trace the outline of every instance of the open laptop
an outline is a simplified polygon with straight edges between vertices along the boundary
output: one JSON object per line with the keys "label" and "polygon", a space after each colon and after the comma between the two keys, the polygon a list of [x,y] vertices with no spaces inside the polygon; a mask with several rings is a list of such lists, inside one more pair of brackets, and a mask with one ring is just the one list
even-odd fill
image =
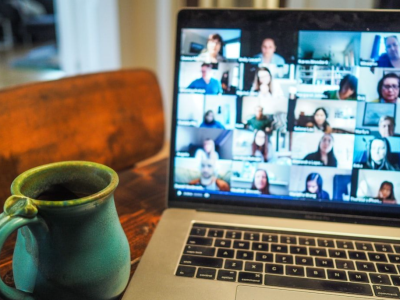
{"label": "open laptop", "polygon": [[400,63],[400,13],[391,11],[203,10],[184,10],[179,13],[176,48],[175,83],[168,196],[168,206],[125,294],[124,299],[202,300],[209,299],[263,300],[268,299],[343,299],[400,298],[400,111],[399,107]]}

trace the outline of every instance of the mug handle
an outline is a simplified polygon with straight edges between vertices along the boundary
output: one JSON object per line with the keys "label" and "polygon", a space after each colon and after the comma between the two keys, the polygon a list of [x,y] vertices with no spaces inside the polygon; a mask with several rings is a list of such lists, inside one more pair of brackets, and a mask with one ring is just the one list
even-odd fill
{"label": "mug handle", "polygon": [[[5,242],[11,233],[20,228],[29,224],[34,224],[43,223],[43,220],[37,216],[37,207],[33,204],[32,200],[26,197],[13,195],[6,200],[4,207],[4,213],[0,214],[0,251],[1,251]],[[0,296],[7,300],[35,300],[32,294],[10,287],[4,283],[0,276]]]}

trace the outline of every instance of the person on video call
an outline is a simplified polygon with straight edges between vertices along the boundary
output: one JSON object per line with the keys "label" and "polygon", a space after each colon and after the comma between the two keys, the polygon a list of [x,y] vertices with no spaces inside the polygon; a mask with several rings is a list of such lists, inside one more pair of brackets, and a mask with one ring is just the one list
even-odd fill
{"label": "person on video call", "polygon": [[229,191],[230,189],[228,183],[221,179],[217,179],[216,164],[216,159],[202,159],[200,167],[200,178],[193,180],[188,184],[193,185],[203,186],[204,189],[217,191]]}
{"label": "person on video call", "polygon": [[305,125],[308,127],[313,127],[317,131],[321,131],[325,133],[331,133],[332,129],[327,120],[328,116],[328,114],[324,107],[320,107],[315,110],[315,111],[313,115],[313,120]]}
{"label": "person on video call", "polygon": [[188,89],[201,89],[205,90],[205,94],[221,94],[222,92],[222,87],[220,81],[214,78],[212,78],[212,65],[210,64],[203,63],[201,66],[201,71],[202,77],[194,80],[188,87]]}
{"label": "person on video call", "polygon": [[382,116],[379,121],[378,128],[379,133],[382,138],[390,137],[395,135],[394,131],[395,127],[395,120],[393,117],[387,116]]}
{"label": "person on video call", "polygon": [[215,143],[213,139],[208,138],[203,141],[203,148],[198,149],[195,153],[195,158],[199,159],[201,161],[207,159],[213,159],[217,161],[219,159],[219,155],[217,151],[216,153],[215,147]]}
{"label": "person on video call", "polygon": [[264,64],[284,65],[285,63],[285,59],[281,56],[279,54],[275,53],[277,48],[275,44],[275,41],[271,38],[265,38],[262,43],[261,46],[261,53],[260,53],[254,56],[257,58],[261,58],[261,63]]}
{"label": "person on video call", "polygon": [[394,194],[394,187],[392,182],[387,181],[383,181],[380,186],[377,198],[383,202],[381,203],[388,204],[397,204]]}
{"label": "person on video call", "polygon": [[398,166],[394,164],[390,161],[391,154],[391,150],[389,142],[386,138],[375,138],[369,142],[367,154],[367,161],[362,164],[364,169],[383,170],[398,170]]}
{"label": "person on video call", "polygon": [[200,128],[210,128],[225,129],[225,128],[219,121],[215,120],[214,114],[212,110],[208,110],[205,114],[203,120],[204,121],[200,124]]}
{"label": "person on video call", "polygon": [[268,159],[268,149],[269,151],[268,137],[264,130],[257,130],[255,133],[254,138],[252,144],[252,156],[257,157],[261,157],[262,161],[266,162]]}
{"label": "person on video call", "polygon": [[400,77],[397,75],[393,73],[389,73],[389,74],[384,75],[382,79],[378,82],[377,90],[378,92],[379,98],[372,101],[372,102],[389,103],[400,103],[399,92],[400,81]]}
{"label": "person on video call", "polygon": [[262,194],[268,195],[270,194],[269,189],[269,183],[268,176],[266,170],[260,169],[259,169],[255,172],[254,177],[252,184],[251,190],[257,190]]}
{"label": "person on video call", "polygon": [[399,41],[397,37],[398,36],[393,35],[389,36],[384,39],[385,43],[386,53],[384,53],[379,57],[378,62],[378,67],[385,67],[400,68],[400,60],[399,45]]}
{"label": "person on video call", "polygon": [[309,154],[304,157],[304,160],[314,161],[318,161],[322,163],[324,166],[337,167],[337,160],[335,156],[333,146],[334,142],[333,137],[331,134],[324,134],[319,143],[318,149],[316,152],[312,153]]}
{"label": "person on video call", "polygon": [[315,194],[317,199],[320,199],[329,200],[330,198],[329,194],[325,191],[323,189],[323,180],[320,174],[318,173],[311,173],[307,176],[306,181],[306,185],[305,190],[303,193]]}
{"label": "person on video call", "polygon": [[328,98],[326,99],[337,100],[357,100],[357,92],[358,80],[355,76],[348,74],[343,77],[340,82],[339,86],[339,90],[337,90],[325,91],[323,94]]}
{"label": "person on video call", "polygon": [[272,130],[273,122],[274,121],[269,118],[263,114],[263,108],[260,106],[256,106],[255,109],[255,116],[248,120],[246,125],[246,129],[247,128],[254,130],[262,130],[266,132],[266,133],[270,133]]}
{"label": "person on video call", "polygon": [[222,37],[218,34],[210,34],[208,38],[206,47],[200,55],[198,56],[199,60],[203,61],[207,63],[213,63],[224,62],[225,58],[221,55],[220,54],[221,49],[223,45],[223,41]]}

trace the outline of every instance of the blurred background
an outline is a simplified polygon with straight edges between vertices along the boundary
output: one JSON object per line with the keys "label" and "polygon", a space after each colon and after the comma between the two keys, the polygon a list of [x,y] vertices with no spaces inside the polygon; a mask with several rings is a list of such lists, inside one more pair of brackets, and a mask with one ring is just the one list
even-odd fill
{"label": "blurred background", "polygon": [[159,80],[163,95],[167,126],[167,138],[169,134],[172,97],[175,30],[177,11],[187,7],[222,8],[238,7],[245,8],[317,8],[368,9],[372,8],[385,9],[400,9],[400,1],[395,0],[228,0],[25,0],[0,0],[0,89],[23,83],[45,80],[51,80],[72,75],[124,68],[146,68],[155,72]]}

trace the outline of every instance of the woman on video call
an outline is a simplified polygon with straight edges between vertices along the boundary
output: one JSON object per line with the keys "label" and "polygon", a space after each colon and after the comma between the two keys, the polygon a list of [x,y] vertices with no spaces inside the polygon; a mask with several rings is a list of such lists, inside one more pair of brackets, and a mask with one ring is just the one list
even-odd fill
{"label": "woman on video call", "polygon": [[318,149],[316,152],[312,153],[309,154],[304,157],[304,160],[314,161],[318,161],[320,162],[325,166],[337,167],[337,160],[334,153],[333,146],[334,142],[333,138],[331,134],[324,134],[319,143]]}
{"label": "woman on video call", "polygon": [[258,190],[261,194],[265,194],[266,195],[270,194],[269,189],[269,183],[268,176],[266,171],[262,169],[258,169],[255,173],[254,178],[252,184],[251,190]]}
{"label": "woman on video call", "polygon": [[257,130],[255,133],[252,145],[252,156],[258,157],[262,157],[262,160],[266,162],[268,159],[268,137],[264,130]]}
{"label": "woman on video call", "polygon": [[358,79],[354,76],[350,74],[348,74],[343,77],[340,82],[339,86],[339,90],[335,90],[325,91],[324,94],[327,98],[327,99],[336,100],[357,100],[357,93]]}
{"label": "woman on video call", "polygon": [[362,164],[364,169],[383,170],[399,170],[398,166],[393,164],[390,160],[391,152],[389,141],[385,138],[375,138],[369,142],[367,153],[367,161]]}
{"label": "woman on video call", "polygon": [[377,198],[383,202],[381,203],[388,204],[397,204],[396,201],[394,194],[394,187],[392,182],[387,181],[383,181],[380,186]]}
{"label": "woman on video call", "polygon": [[203,61],[207,63],[213,63],[224,62],[225,58],[221,55],[220,54],[223,44],[223,40],[221,36],[217,33],[209,35],[206,47],[206,49],[198,56],[199,60]]}
{"label": "woman on video call", "polygon": [[377,89],[379,96],[379,98],[375,100],[371,102],[390,103],[400,103],[399,92],[400,81],[400,77],[397,75],[393,73],[389,73],[389,74],[384,75],[382,79],[378,82],[378,86]]}
{"label": "woman on video call", "polygon": [[318,131],[322,131],[325,133],[331,133],[332,129],[327,120],[328,116],[328,114],[324,107],[320,107],[315,110],[315,111],[313,115],[313,120],[305,125],[308,127],[312,127],[316,129]]}
{"label": "woman on video call", "polygon": [[311,173],[307,176],[306,181],[306,185],[305,190],[303,193],[315,194],[317,199],[320,199],[329,200],[330,198],[329,194],[325,191],[323,189],[323,181],[321,175],[318,173]]}

